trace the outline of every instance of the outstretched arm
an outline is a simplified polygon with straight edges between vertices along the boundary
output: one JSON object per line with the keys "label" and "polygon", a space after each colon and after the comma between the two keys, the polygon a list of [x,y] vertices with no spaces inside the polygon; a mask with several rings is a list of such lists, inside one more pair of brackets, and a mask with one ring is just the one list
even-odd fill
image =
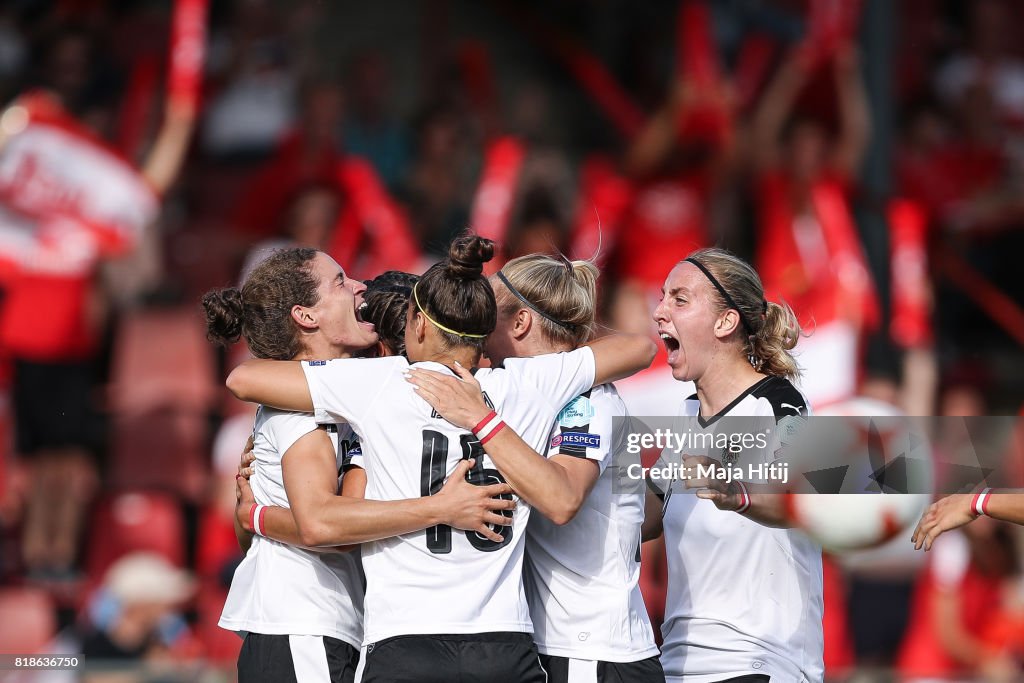
{"label": "outstretched arm", "polygon": [[794,102],[807,80],[809,70],[812,66],[811,55],[805,50],[796,49],[783,63],[763,94],[757,108],[752,122],[750,147],[754,167],[761,170],[778,165],[780,153],[780,138],[784,125],[792,110]]}
{"label": "outstretched arm", "polygon": [[251,359],[242,363],[232,370],[226,381],[227,388],[239,400],[262,404],[284,410],[306,412],[313,411],[312,400],[307,381],[299,361],[283,361],[259,359]]}
{"label": "outstretched arm", "polygon": [[956,494],[947,496],[933,503],[924,513],[912,537],[916,549],[930,550],[936,538],[944,532],[963,526],[980,516],[978,508],[982,514],[1004,521],[1024,525],[1024,492],[1016,490],[987,490],[973,494]]}
{"label": "outstretched arm", "polygon": [[833,169],[847,178],[856,178],[870,135],[870,117],[867,95],[859,68],[860,64],[855,46],[850,44],[839,49],[834,59],[835,74],[841,127],[839,140],[832,161]]}
{"label": "outstretched arm", "polygon": [[[556,524],[564,525],[573,519],[592,489],[600,474],[599,464],[591,460],[558,455],[548,458],[534,450],[511,428],[505,427],[489,438],[481,434],[481,443],[497,468],[516,493]],[[454,371],[460,376],[454,377],[436,372],[417,369],[411,370],[409,380],[416,388],[416,393],[450,422],[464,429],[471,430],[486,419],[492,410],[484,402],[479,383],[470,372],[457,364]]]}
{"label": "outstretched arm", "polygon": [[595,356],[595,375],[594,386],[626,378],[649,367],[653,361],[658,347],[647,335],[637,334],[612,334],[587,343]]}
{"label": "outstretched arm", "polygon": [[[446,524],[459,529],[476,531],[493,540],[502,540],[486,524],[509,525],[512,520],[501,515],[500,511],[514,508],[515,502],[496,498],[511,491],[507,485],[475,486],[467,482],[465,476],[472,466],[472,461],[461,461],[444,486],[435,496],[395,501],[373,501],[347,495],[337,496],[337,477],[333,447],[327,434],[321,430],[315,430],[297,441],[287,452],[282,462],[283,472],[291,509],[268,507],[261,518],[263,535],[289,544],[308,547],[350,545],[405,534],[439,524]],[[243,503],[236,512],[236,518],[243,531],[253,531],[248,506]],[[346,472],[346,478],[360,479],[361,470]],[[352,493],[351,487],[346,485],[346,493]]]}

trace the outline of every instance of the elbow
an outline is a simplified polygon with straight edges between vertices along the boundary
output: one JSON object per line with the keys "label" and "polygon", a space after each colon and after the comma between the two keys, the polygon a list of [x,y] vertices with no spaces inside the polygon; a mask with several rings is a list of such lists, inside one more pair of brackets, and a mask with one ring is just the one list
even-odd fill
{"label": "elbow", "polygon": [[547,516],[550,521],[557,526],[563,526],[569,523],[574,519],[582,505],[582,499],[578,500],[570,500],[550,510]]}
{"label": "elbow", "polygon": [[314,547],[330,545],[331,541],[328,537],[327,528],[320,524],[307,524],[298,526],[298,533],[301,544],[308,547]]}
{"label": "elbow", "polygon": [[238,399],[242,401],[251,401],[251,384],[247,376],[248,374],[244,365],[240,365],[232,370],[226,381],[226,386],[230,393]]}

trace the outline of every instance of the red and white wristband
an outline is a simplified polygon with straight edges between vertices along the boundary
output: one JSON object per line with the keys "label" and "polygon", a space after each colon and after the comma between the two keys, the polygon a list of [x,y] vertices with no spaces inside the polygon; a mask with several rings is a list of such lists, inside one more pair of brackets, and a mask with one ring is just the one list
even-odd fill
{"label": "red and white wristband", "polygon": [[507,425],[500,418],[495,411],[491,410],[472,430],[473,434],[477,437],[481,444],[484,445]]}
{"label": "red and white wristband", "polygon": [[744,514],[751,506],[751,499],[748,491],[744,483],[739,480],[735,480],[740,489],[741,502],[740,506],[735,511],[740,514]]}
{"label": "red and white wristband", "polygon": [[264,515],[266,511],[266,506],[255,503],[253,503],[250,509],[249,518],[250,516],[250,526],[254,534],[261,536],[265,536],[264,531]]}
{"label": "red and white wristband", "polygon": [[975,516],[988,516],[987,508],[993,489],[989,488],[986,488],[975,494],[971,503],[971,510]]}

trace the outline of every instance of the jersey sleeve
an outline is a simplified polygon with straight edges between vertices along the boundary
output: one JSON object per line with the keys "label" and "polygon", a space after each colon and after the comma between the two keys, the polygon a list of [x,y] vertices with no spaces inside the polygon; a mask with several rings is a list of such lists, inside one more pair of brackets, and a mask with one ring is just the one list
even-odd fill
{"label": "jersey sleeve", "polygon": [[520,380],[530,384],[555,407],[565,406],[569,401],[592,388],[595,380],[596,367],[593,352],[589,347],[583,347],[574,351],[543,355],[506,361],[506,367],[512,366],[517,371]]}
{"label": "jersey sleeve", "polygon": [[282,458],[291,447],[301,438],[318,428],[318,424],[309,413],[287,413],[283,412],[270,417],[263,426],[262,430],[267,439],[268,443]]}
{"label": "jersey sleeve", "polygon": [[306,377],[314,409],[313,416],[317,424],[346,422],[357,425],[372,409],[375,397],[396,370],[398,362],[405,362],[404,358],[392,357],[377,359],[342,359],[302,361],[301,366]]}
{"label": "jersey sleeve", "polygon": [[[593,460],[598,463],[602,474],[613,457],[613,402],[595,393],[600,391],[596,389],[585,392],[568,403],[559,414],[552,431],[547,457],[562,455]],[[624,414],[624,409],[617,414]]]}

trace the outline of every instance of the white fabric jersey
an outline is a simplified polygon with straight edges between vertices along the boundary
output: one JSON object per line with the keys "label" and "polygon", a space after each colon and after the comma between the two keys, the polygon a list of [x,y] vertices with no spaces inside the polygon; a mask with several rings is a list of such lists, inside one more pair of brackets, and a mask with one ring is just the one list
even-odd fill
{"label": "white fabric jersey", "polygon": [[[664,529],[669,575],[661,661],[669,682],[708,683],[745,675],[766,674],[774,681],[819,683],[823,677],[823,599],[821,548],[799,531],[766,527],[735,512],[719,510],[712,502],[678,490],[670,494],[664,509]],[[788,416],[808,415],[807,400],[788,380],[770,376],[752,386],[716,416],[701,419],[696,395],[686,400],[681,413],[691,428],[712,432],[720,417],[766,417],[769,424]],[[770,441],[767,448],[756,452],[750,460],[770,461],[779,443]],[[721,450],[706,454],[729,463]]]}
{"label": "white fabric jersey", "polygon": [[[634,662],[659,654],[639,586],[640,564],[639,560],[640,532],[644,517],[644,490],[623,491],[619,489],[619,470],[628,463],[611,461],[616,457],[625,458],[624,429],[620,430],[619,443],[613,442],[613,418],[626,416],[626,408],[612,384],[603,384],[576,398],[560,412],[547,451],[548,457],[563,455],[591,459],[600,466],[600,476],[573,520],[560,527],[538,513],[532,517],[528,531],[524,576],[538,651],[553,656],[614,662]],[[629,456],[639,463],[639,456]]]}
{"label": "white fabric jersey", "polygon": [[[523,539],[531,509],[520,500],[513,516],[513,526],[498,528],[506,539],[498,544],[475,534],[440,526],[362,545],[362,557],[367,577],[365,643],[399,635],[477,633],[503,631],[529,632],[533,631],[522,585]],[[484,485],[503,481],[474,436],[437,416],[403,376],[409,365],[402,356],[377,359],[316,361],[303,363],[318,422],[347,421],[360,437],[367,478],[366,498],[381,500],[408,499],[436,493],[461,459],[474,456],[477,463],[469,478]],[[480,369],[476,375],[488,399],[508,425],[538,452],[546,447],[552,423],[565,402],[593,386],[595,369],[593,352],[588,347],[573,352],[507,360],[504,369]],[[425,361],[414,366],[452,374],[444,365]]]}
{"label": "white fabric jersey", "polygon": [[[250,549],[234,574],[219,625],[227,630],[274,635],[331,636],[359,648],[362,636],[364,582],[358,551],[343,553],[321,553],[289,545],[261,536],[254,536]],[[282,459],[292,445],[303,436],[318,428],[311,414],[285,412],[261,406],[255,419],[254,438],[255,471],[249,481],[256,501],[263,505],[290,508],[289,501],[283,484]],[[338,454],[339,482],[343,465],[348,453],[359,445],[348,426],[341,425],[331,433]]]}

